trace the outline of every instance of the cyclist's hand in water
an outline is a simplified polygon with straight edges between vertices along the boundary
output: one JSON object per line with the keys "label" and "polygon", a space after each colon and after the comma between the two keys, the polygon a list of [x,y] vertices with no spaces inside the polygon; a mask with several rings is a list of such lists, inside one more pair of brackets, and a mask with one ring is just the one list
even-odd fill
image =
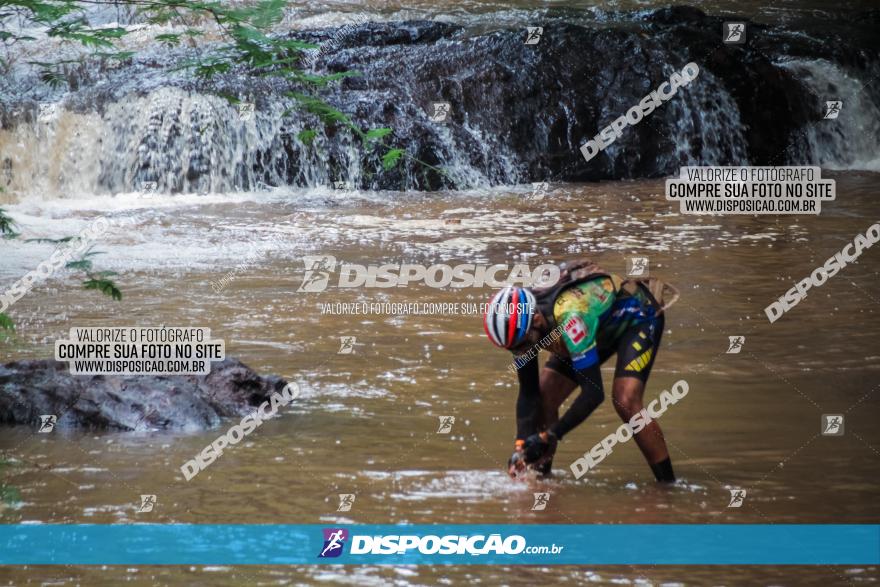
{"label": "cyclist's hand in water", "polygon": [[515,450],[514,452],[508,461],[508,473],[510,477],[515,478],[520,474],[525,471],[526,465],[523,453],[523,449],[524,441],[520,440],[517,440],[515,446]]}
{"label": "cyclist's hand in water", "polygon": [[550,431],[545,431],[540,433],[529,436],[526,440],[524,445],[523,454],[526,464],[534,466],[539,465],[552,458],[557,447],[558,440],[555,434]]}

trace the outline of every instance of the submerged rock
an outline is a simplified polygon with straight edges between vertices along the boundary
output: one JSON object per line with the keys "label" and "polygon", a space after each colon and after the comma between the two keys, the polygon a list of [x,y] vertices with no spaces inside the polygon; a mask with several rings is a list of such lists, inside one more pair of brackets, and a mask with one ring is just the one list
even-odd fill
{"label": "submerged rock", "polygon": [[31,360],[11,362],[0,366],[0,424],[38,426],[42,415],[57,415],[56,428],[73,428],[123,430],[148,430],[159,429],[193,431],[219,426],[222,417],[244,415],[284,388],[287,382],[276,376],[261,376],[238,360],[228,358],[212,364],[210,375],[186,376],[139,375],[135,376],[100,375],[92,376],[71,375],[66,364],[50,360]]}

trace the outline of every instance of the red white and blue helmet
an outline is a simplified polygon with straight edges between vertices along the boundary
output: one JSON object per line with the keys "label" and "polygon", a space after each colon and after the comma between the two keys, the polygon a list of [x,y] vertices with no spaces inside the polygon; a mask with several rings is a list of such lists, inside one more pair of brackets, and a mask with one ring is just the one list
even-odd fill
{"label": "red white and blue helmet", "polygon": [[488,337],[496,346],[507,349],[513,348],[524,339],[532,323],[533,317],[537,311],[537,303],[534,294],[526,288],[511,286],[507,286],[494,295],[484,315],[484,327]]}

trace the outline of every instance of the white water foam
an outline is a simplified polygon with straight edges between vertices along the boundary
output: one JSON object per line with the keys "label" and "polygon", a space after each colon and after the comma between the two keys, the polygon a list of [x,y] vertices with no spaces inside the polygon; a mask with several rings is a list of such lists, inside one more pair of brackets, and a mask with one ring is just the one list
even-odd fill
{"label": "white water foam", "polygon": [[818,164],[826,168],[840,170],[859,170],[880,171],[880,109],[865,89],[867,84],[852,76],[842,67],[829,61],[820,59],[794,59],[776,64],[791,72],[812,91],[818,109],[824,110],[826,101],[838,100],[844,102],[837,119],[821,119],[805,128],[807,152],[799,154],[802,163]]}

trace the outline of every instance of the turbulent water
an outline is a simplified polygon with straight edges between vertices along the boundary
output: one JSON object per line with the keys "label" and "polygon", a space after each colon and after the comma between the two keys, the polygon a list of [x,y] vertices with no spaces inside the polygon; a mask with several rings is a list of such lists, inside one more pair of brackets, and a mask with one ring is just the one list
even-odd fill
{"label": "turbulent water", "polygon": [[[291,7],[283,27],[325,41],[312,63],[316,70],[355,67],[364,71],[326,96],[367,126],[392,125],[400,144],[448,170],[448,178],[427,177],[412,167],[377,178],[375,156],[345,134],[320,132],[316,150],[306,150],[291,137],[314,123],[265,89],[255,90],[256,112],[250,118],[170,66],[180,56],[148,42],[155,30],[111,9],[96,16],[141,26],[130,41],[143,55],[117,69],[76,72],[77,89],[66,94],[41,85],[25,64],[3,81],[0,139],[0,199],[28,239],[74,235],[99,216],[132,221],[97,242],[96,267],[114,271],[125,298],[120,302],[77,288],[77,276],[59,273],[10,308],[18,333],[0,344],[3,360],[50,357],[52,344],[73,326],[208,326],[228,351],[259,371],[300,382],[303,398],[187,484],[178,467],[219,433],[76,433],[35,436],[22,427],[0,429],[0,446],[12,463],[1,471],[2,482],[21,491],[21,502],[0,512],[2,522],[165,523],[876,523],[879,433],[874,423],[880,396],[872,394],[880,367],[877,285],[880,251],[870,250],[772,326],[762,309],[876,220],[880,120],[873,4],[846,2],[702,3],[707,16],[636,2],[535,10],[526,3],[457,2],[442,6],[424,2],[306,3]],[[630,254],[648,255],[652,272],[677,284],[684,296],[670,314],[647,394],[652,396],[684,377],[692,392],[661,421],[681,483],[660,489],[633,444],[622,446],[583,481],[574,480],[567,466],[619,423],[609,400],[559,447],[554,480],[512,483],[503,473],[515,428],[515,381],[506,370],[510,358],[485,341],[479,316],[344,316],[321,313],[321,302],[485,302],[490,289],[438,290],[422,286],[301,293],[304,254],[328,254],[351,263],[541,263],[587,254],[621,274]],[[474,567],[364,567],[355,568],[51,567],[0,570],[8,584],[346,584],[369,585],[499,584],[812,585],[877,583],[878,568]],[[687,217],[663,197],[662,177],[682,164],[820,163],[837,182],[837,201],[824,204],[821,216]],[[701,76],[590,166],[577,148],[694,56],[703,57]],[[3,240],[0,284],[10,284],[51,255],[53,244]],[[718,44],[721,20],[732,14],[749,16],[758,40],[743,65]],[[439,94],[462,106],[446,126],[427,121],[424,103]],[[847,434],[840,439],[817,434],[822,413],[846,413]],[[544,24],[547,45],[536,52],[522,47],[522,27]],[[823,124],[821,110],[828,95],[844,102],[838,125]],[[149,519],[136,512],[140,494],[157,494],[158,506]],[[747,507],[727,509],[731,487],[749,488]],[[551,508],[530,512],[533,491],[551,491]],[[250,79],[231,76],[217,87],[247,92]],[[358,495],[352,512],[336,512],[340,492]],[[742,354],[724,354],[731,335],[747,337]],[[437,418],[456,416],[453,434],[436,435]],[[354,354],[337,355],[341,335],[357,337]],[[62,55],[71,48],[46,43],[34,56]],[[621,549],[651,549],[651,544],[622,544]],[[340,180],[359,189],[331,189]],[[546,190],[527,183],[548,180]]]}
{"label": "turbulent water", "polygon": [[[0,443],[14,459],[4,481],[21,489],[22,502],[4,518],[24,522],[139,522],[137,495],[158,494],[154,522],[439,523],[705,523],[853,523],[878,520],[873,480],[880,471],[873,451],[880,443],[873,421],[879,399],[870,393],[878,375],[876,285],[880,263],[873,249],[774,325],[767,324],[762,308],[865,227],[875,212],[876,174],[837,174],[839,199],[817,218],[694,218],[679,215],[662,196],[661,183],[553,184],[542,201],[528,187],[423,194],[301,190],[204,196],[107,197],[14,205],[15,216],[35,235],[75,231],[98,214],[135,218],[137,229],[109,234],[100,244],[102,268],[115,269],[126,299],[116,303],[76,289],[73,277],[52,279],[12,307],[20,333],[2,349],[9,358],[47,357],[50,343],[76,325],[205,325],[226,341],[227,352],[256,368],[301,382],[303,397],[279,419],[268,423],[190,483],[183,482],[178,467],[218,434],[81,434],[37,438],[24,428],[0,430]],[[302,253],[318,252],[356,263],[468,261],[557,260],[587,252],[621,273],[628,253],[648,254],[653,272],[673,280],[684,296],[671,314],[648,393],[652,396],[684,376],[693,391],[662,420],[681,484],[669,490],[656,487],[634,444],[620,448],[584,481],[575,481],[566,466],[618,424],[608,401],[561,446],[553,482],[510,483],[502,471],[514,430],[515,381],[505,369],[510,358],[487,343],[478,316],[338,316],[321,313],[321,302],[483,302],[490,289],[438,290],[422,286],[387,290],[330,290],[320,294],[296,293],[303,276]],[[508,568],[386,569],[368,567],[344,572],[324,569],[197,569],[192,580],[221,584],[252,581],[432,584],[442,580],[518,584],[585,580],[599,583],[824,585],[842,578],[877,580],[877,568],[801,569],[552,568],[540,571]],[[66,582],[173,582],[169,569],[72,569],[27,571]],[[5,283],[50,254],[51,246],[15,244],[0,266]],[[841,439],[817,436],[820,413],[846,413],[848,437]],[[749,487],[749,508],[727,510],[728,487]],[[553,507],[542,513],[529,511],[532,491],[550,490]],[[746,335],[745,352],[725,355],[729,335]],[[338,493],[357,494],[352,512],[336,513]],[[454,434],[436,435],[437,417],[456,416]],[[336,355],[341,335],[357,337],[354,355]],[[27,573],[5,571],[16,585]]]}

